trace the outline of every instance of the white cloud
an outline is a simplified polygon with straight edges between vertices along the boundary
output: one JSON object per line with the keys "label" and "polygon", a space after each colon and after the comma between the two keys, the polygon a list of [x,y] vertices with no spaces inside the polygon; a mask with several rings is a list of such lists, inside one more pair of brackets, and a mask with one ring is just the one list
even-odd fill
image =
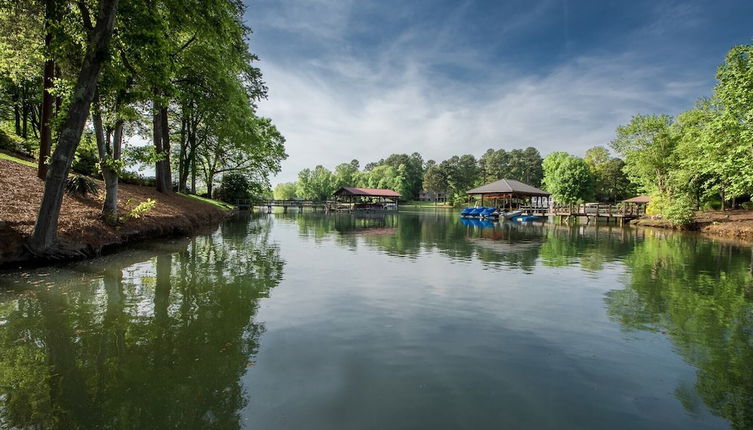
{"label": "white cloud", "polygon": [[[644,57],[625,52],[558,60],[560,65],[523,74],[512,64],[489,58],[499,44],[510,44],[504,34],[534,25],[546,12],[566,4],[550,0],[519,14],[511,15],[485,47],[469,45],[461,36],[468,22],[462,18],[470,4],[461,2],[439,27],[429,28],[418,22],[411,26],[400,25],[376,44],[362,47],[354,40],[353,1],[300,0],[291,2],[271,2],[259,9],[256,30],[300,41],[294,48],[311,47],[307,55],[287,55],[270,39],[270,56],[261,52],[261,68],[269,88],[269,99],[260,104],[260,114],[271,117],[287,139],[288,159],[274,182],[294,181],[299,170],[321,164],[329,168],[355,158],[363,164],[396,153],[420,152],[425,158],[440,161],[458,153],[480,155],[488,148],[518,148],[534,146],[544,154],[558,149],[581,155],[589,147],[609,144],[616,127],[638,113],[677,113],[691,106],[695,98],[709,93],[709,82],[680,70],[649,64]],[[690,17],[692,10],[676,9],[655,11],[657,23],[680,12]],[[378,10],[372,19],[361,23],[380,23]],[[649,32],[657,27],[653,21],[644,28]],[[401,15],[394,20],[401,22],[411,17]],[[643,38],[640,32],[629,37]]]}
{"label": "white cloud", "polygon": [[478,156],[487,148],[513,148],[534,146],[544,153],[560,150],[581,154],[589,147],[610,142],[617,125],[625,122],[636,113],[669,112],[688,107],[694,98],[705,93],[707,83],[696,81],[657,82],[656,77],[665,73],[652,66],[638,66],[628,57],[618,58],[580,58],[563,65],[544,77],[504,76],[472,82],[450,82],[434,79],[422,64],[408,62],[401,68],[374,69],[358,60],[340,58],[325,67],[321,64],[312,64],[305,70],[290,70],[268,62],[262,68],[270,89],[269,100],[262,104],[261,113],[272,118],[286,137],[289,159],[284,162],[282,173],[275,179],[279,182],[293,180],[300,169],[320,164],[332,168],[337,164],[355,158],[364,163],[380,159],[392,153],[419,152],[427,159],[442,160],[456,154],[471,153]]}

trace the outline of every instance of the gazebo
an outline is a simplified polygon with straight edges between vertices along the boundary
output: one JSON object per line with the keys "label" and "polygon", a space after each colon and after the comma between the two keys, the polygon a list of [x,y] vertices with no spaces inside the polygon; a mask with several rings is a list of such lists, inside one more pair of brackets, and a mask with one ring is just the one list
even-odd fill
{"label": "gazebo", "polygon": [[398,201],[401,195],[393,190],[385,189],[362,188],[354,187],[341,187],[332,194],[339,203],[348,203],[352,205],[352,209],[359,210],[384,210],[397,209]]}
{"label": "gazebo", "polygon": [[[521,201],[530,201],[530,205],[534,207],[546,207],[549,205],[550,193],[513,179],[502,179],[467,191],[468,196],[480,196],[482,206],[485,199],[494,201],[494,207],[507,206],[511,211],[514,203],[520,207]],[[499,203],[500,199],[502,202],[501,206]]]}
{"label": "gazebo", "polygon": [[622,201],[625,207],[624,212],[627,213],[637,215],[641,215],[645,214],[647,205],[651,200],[650,196],[642,195],[627,199]]}

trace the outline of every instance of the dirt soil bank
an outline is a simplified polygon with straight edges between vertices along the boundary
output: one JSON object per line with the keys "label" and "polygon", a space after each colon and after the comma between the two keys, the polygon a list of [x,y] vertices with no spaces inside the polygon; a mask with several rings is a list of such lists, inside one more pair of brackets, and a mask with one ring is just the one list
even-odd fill
{"label": "dirt soil bank", "polygon": [[[732,210],[728,211],[705,211],[696,213],[694,222],[686,229],[696,231],[709,235],[738,239],[753,242],[753,211],[743,210]],[[634,221],[634,225],[663,228],[673,228],[672,224],[665,220],[659,219],[654,219],[645,218]]]}
{"label": "dirt soil bank", "polygon": [[[101,214],[101,207],[104,196],[104,184],[100,182],[99,196],[87,198],[77,198],[66,195],[63,202],[58,229],[59,238],[87,256],[96,256],[109,249],[132,241],[169,235],[190,234],[212,225],[216,225],[226,217],[227,213],[209,204],[178,195],[162,195],[152,188],[133,185],[121,184],[119,191],[119,209],[121,216],[140,203],[150,199],[156,200],[156,205],[152,210],[136,219],[129,219],[116,228],[104,223]],[[0,267],[6,267],[22,263],[35,263],[34,259],[25,250],[23,244],[32,232],[43,193],[44,182],[36,177],[36,170],[31,167],[0,159]]]}

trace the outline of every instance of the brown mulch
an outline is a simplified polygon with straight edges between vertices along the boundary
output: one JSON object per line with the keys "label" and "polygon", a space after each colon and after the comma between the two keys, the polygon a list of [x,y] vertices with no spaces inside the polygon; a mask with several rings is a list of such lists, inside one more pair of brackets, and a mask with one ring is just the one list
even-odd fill
{"label": "brown mulch", "polygon": [[749,241],[753,241],[753,211],[743,210],[731,210],[729,211],[717,211],[699,212],[696,216],[695,220],[698,230],[705,233],[720,236],[733,237]]}
{"label": "brown mulch", "polygon": [[[708,235],[738,239],[746,241],[753,241],[753,211],[744,210],[738,209],[739,210],[715,211],[700,211],[696,213],[694,222],[688,229],[701,232]],[[673,228],[672,224],[666,220],[658,219],[644,218],[636,221],[635,225],[662,228]]]}
{"label": "brown mulch", "polygon": [[[118,206],[121,216],[140,203],[150,199],[156,200],[157,204],[153,209],[139,218],[128,220],[116,228],[105,224],[101,216],[101,207],[104,197],[104,184],[98,180],[100,187],[99,195],[86,198],[64,197],[58,228],[60,240],[88,249],[89,253],[97,254],[105,247],[122,244],[132,240],[171,234],[187,234],[201,227],[224,220],[225,213],[208,204],[178,195],[163,195],[152,188],[125,184],[120,185]],[[43,193],[44,182],[36,177],[36,170],[31,167],[0,159],[0,263],[18,257],[24,242],[32,232]]]}

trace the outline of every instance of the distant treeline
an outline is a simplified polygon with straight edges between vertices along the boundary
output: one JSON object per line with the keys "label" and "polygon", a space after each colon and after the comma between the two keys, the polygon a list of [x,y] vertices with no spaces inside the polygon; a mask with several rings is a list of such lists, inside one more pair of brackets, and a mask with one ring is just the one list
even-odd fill
{"label": "distant treeline", "polygon": [[393,154],[384,159],[366,164],[361,171],[359,160],[340,164],[332,171],[320,165],[300,171],[296,182],[278,184],[273,191],[276,199],[300,198],[322,200],[329,198],[335,190],[343,186],[392,189],[399,192],[404,200],[416,200],[422,190],[437,193],[447,193],[448,201],[461,202],[466,199],[466,191],[474,187],[503,178],[514,179],[538,187],[544,187],[555,195],[558,201],[564,202],[584,200],[615,201],[634,195],[635,189],[623,171],[624,163],[620,158],[612,158],[606,148],[598,146],[588,150],[584,159],[561,153],[553,153],[544,160],[537,148],[515,149],[508,151],[504,149],[490,149],[478,158],[470,154],[455,156],[438,163],[433,160],[425,161],[419,153],[408,154]]}
{"label": "distant treeline", "polygon": [[296,196],[311,199],[324,199],[340,186],[348,185],[395,189],[407,200],[416,199],[421,189],[437,192],[447,192],[449,201],[458,202],[465,200],[465,192],[470,188],[502,178],[516,179],[534,186],[542,187],[553,195],[556,201],[564,203],[591,201],[613,202],[640,193],[652,196],[650,211],[661,214],[679,224],[690,223],[695,209],[723,209],[741,204],[748,209],[753,207],[748,201],[753,190],[753,61],[753,45],[742,45],[731,48],[716,74],[717,82],[711,97],[699,99],[694,107],[674,118],[663,114],[635,115],[628,124],[617,127],[616,135],[609,145],[619,157],[612,157],[607,147],[599,146],[589,149],[583,158],[560,152],[549,153],[543,160],[537,149],[496,150],[490,149],[479,158],[469,154],[452,157],[440,163],[429,160],[424,162],[420,154],[395,154],[383,160],[368,164],[361,171],[357,160],[339,165],[333,173],[321,166],[301,171],[297,182],[277,185],[274,196],[281,198]]}

